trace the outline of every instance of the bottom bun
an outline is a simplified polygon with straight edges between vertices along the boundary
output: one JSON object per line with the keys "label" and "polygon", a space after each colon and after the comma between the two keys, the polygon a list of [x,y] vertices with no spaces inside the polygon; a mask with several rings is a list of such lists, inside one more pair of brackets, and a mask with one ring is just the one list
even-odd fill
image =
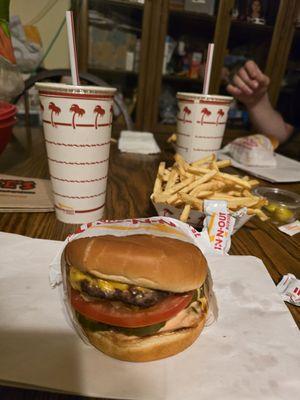
{"label": "bottom bun", "polygon": [[206,318],[204,314],[196,327],[185,328],[174,331],[162,333],[142,338],[132,337],[125,337],[125,335],[113,332],[103,331],[94,332],[84,329],[84,330],[91,344],[102,352],[114,358],[125,361],[140,362],[152,361],[165,358],[176,354],[184,350],[194,342],[200,334],[204,326]]}

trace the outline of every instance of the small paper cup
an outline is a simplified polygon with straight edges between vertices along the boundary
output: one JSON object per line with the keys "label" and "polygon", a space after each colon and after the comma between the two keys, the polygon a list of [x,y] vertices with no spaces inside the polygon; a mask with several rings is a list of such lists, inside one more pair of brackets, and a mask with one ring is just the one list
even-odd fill
{"label": "small paper cup", "polygon": [[183,156],[188,163],[193,162],[212,153],[216,154],[221,147],[228,115],[228,111],[233,98],[228,96],[208,95],[178,92],[177,95],[178,103],[177,126],[177,137],[176,148],[177,152]]}
{"label": "small paper cup", "polygon": [[100,219],[103,215],[105,203],[112,121],[112,111],[113,97],[116,89],[112,88],[46,83],[37,83],[36,86],[39,92],[40,102],[43,113],[43,123],[49,168],[55,205],[56,215],[59,220],[66,223],[88,223]]}

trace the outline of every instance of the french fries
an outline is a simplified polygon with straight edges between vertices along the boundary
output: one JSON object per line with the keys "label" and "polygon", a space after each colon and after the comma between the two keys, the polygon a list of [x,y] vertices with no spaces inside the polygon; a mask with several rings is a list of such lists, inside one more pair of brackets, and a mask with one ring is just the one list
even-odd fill
{"label": "french fries", "polygon": [[253,195],[251,189],[260,183],[258,181],[247,176],[232,175],[221,171],[224,168],[230,166],[230,160],[216,161],[215,155],[210,155],[192,163],[187,163],[181,155],[175,154],[175,162],[171,168],[166,168],[165,162],[160,163],[151,198],[155,203],[164,203],[182,208],[180,220],[186,222],[192,209],[200,211],[203,211],[203,199],[220,200],[226,200],[230,211],[236,211],[246,206],[248,215],[256,215],[263,221],[269,218],[260,209],[268,203],[266,199]]}

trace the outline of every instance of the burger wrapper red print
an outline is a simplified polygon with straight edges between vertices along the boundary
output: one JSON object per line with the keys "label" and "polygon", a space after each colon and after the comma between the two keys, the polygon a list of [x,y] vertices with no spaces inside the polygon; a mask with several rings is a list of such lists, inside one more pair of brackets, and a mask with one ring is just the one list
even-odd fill
{"label": "burger wrapper red print", "polygon": [[[125,236],[140,234],[146,234],[172,238],[188,242],[198,247],[204,255],[213,254],[222,254],[220,250],[214,249],[209,239],[209,234],[206,228],[201,232],[199,232],[189,225],[180,221],[166,217],[153,217],[146,218],[106,221],[99,221],[92,223],[82,225],[78,232],[67,237],[60,251],[55,258],[50,266],[49,275],[51,287],[60,286],[60,292],[66,319],[73,327],[82,339],[89,344],[81,328],[73,316],[73,312],[70,307],[67,300],[65,268],[65,261],[63,255],[64,249],[68,242],[81,238],[106,235]],[[206,326],[211,325],[215,320],[217,316],[217,303],[212,288],[212,281],[209,274],[210,289],[208,294],[209,302],[209,310],[206,323]],[[225,254],[225,249],[222,253]]]}

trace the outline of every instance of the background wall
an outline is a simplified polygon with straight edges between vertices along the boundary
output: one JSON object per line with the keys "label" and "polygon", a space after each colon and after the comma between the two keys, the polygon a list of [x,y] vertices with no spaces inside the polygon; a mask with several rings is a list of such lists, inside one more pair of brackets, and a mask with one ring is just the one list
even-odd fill
{"label": "background wall", "polygon": [[[70,6],[70,0],[11,0],[10,5],[10,16],[17,15],[19,16],[23,25],[31,24],[37,17],[41,16],[41,11],[46,7],[54,4],[53,6],[40,20],[33,24],[38,28],[43,44],[43,51],[45,52],[63,20],[65,17],[65,12]],[[66,26],[64,26],[60,34],[50,52],[44,62],[44,66],[49,69],[56,68],[69,68],[69,64],[67,42],[67,35]]]}

